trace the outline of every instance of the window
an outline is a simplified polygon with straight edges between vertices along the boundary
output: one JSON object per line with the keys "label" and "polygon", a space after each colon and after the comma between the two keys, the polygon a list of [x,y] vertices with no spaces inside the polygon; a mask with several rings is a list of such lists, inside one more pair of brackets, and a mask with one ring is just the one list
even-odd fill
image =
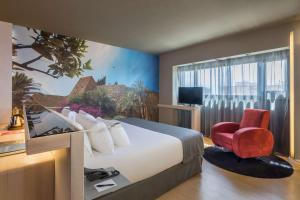
{"label": "window", "polygon": [[233,96],[247,98],[245,97],[258,98],[264,96],[273,101],[277,96],[281,95],[285,97],[288,95],[287,70],[288,72],[288,50],[281,50],[272,52],[238,57],[239,58],[229,58],[216,61],[202,62],[198,64],[188,65],[184,65],[177,68],[178,86],[183,86],[187,87],[192,86],[198,86],[203,87],[205,97],[214,95],[215,96]]}
{"label": "window", "polygon": [[266,92],[267,98],[273,99],[277,96],[280,95],[287,96],[288,94],[287,95],[288,87],[287,89],[288,84],[287,75],[287,60],[277,60],[275,61],[266,63]]}

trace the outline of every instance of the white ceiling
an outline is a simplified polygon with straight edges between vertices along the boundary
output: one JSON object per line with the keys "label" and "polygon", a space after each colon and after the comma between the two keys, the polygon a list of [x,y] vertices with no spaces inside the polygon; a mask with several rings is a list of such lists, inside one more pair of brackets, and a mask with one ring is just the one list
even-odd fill
{"label": "white ceiling", "polygon": [[37,28],[53,32],[79,37],[90,40],[144,51],[158,54],[198,43],[226,35],[255,28],[264,25],[287,19],[298,14],[300,7],[300,0],[53,0],[49,1],[39,0],[0,0],[0,20]]}

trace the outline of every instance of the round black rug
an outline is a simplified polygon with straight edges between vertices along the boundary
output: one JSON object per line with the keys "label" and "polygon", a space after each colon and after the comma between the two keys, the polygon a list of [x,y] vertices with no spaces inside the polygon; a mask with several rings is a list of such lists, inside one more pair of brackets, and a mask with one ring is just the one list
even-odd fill
{"label": "round black rug", "polygon": [[209,162],[221,168],[240,174],[253,177],[262,178],[274,178],[272,179],[288,177],[292,175],[294,170],[292,166],[287,162],[279,157],[272,155],[272,156],[256,158],[243,159],[239,159],[234,153],[225,151],[218,147],[205,147],[205,152],[203,157]]}

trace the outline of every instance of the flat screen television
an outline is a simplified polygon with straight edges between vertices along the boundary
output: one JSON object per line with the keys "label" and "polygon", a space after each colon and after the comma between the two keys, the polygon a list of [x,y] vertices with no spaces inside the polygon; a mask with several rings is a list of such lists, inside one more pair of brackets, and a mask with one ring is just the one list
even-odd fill
{"label": "flat screen television", "polygon": [[178,103],[185,104],[191,104],[189,105],[195,104],[202,105],[203,88],[201,87],[179,87]]}

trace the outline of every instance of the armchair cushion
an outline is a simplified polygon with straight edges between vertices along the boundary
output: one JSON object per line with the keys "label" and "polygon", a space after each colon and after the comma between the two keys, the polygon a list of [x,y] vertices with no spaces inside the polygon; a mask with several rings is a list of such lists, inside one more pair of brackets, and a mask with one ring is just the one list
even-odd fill
{"label": "armchair cushion", "polygon": [[232,147],[232,148],[235,154],[242,158],[256,157],[263,156],[267,156],[271,154],[274,143],[273,137],[272,133],[268,130],[263,128],[250,127],[248,128],[244,128],[237,130],[233,136]]}
{"label": "armchair cushion", "polygon": [[222,132],[229,133],[233,133],[238,130],[240,125],[238,124],[240,123],[232,122],[222,122],[215,124],[212,128],[212,133]]}
{"label": "armchair cushion", "polygon": [[214,138],[214,141],[213,142],[218,145],[221,145],[229,150],[232,150],[232,146],[233,138],[234,135],[231,133],[217,133]]}
{"label": "armchair cushion", "polygon": [[232,145],[233,133],[239,129],[239,124],[234,122],[221,122],[216,124],[212,127],[211,136],[212,140],[216,145],[223,146],[231,150],[232,150]]}
{"label": "armchair cushion", "polygon": [[240,128],[253,127],[265,128],[266,129],[268,128],[270,115],[269,111],[265,110],[257,109],[245,109],[240,125]]}

